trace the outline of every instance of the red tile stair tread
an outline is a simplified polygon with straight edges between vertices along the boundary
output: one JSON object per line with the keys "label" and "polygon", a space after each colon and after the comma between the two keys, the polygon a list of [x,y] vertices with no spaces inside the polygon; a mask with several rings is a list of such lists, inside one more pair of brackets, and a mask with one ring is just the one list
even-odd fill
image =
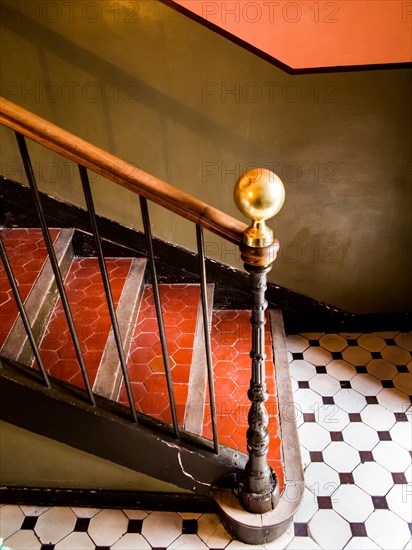
{"label": "red tile stair tread", "polygon": [[[65,286],[80,343],[91,384],[93,384],[111,326],[111,322],[97,258],[82,258],[74,260],[66,279]],[[85,387],[83,381],[61,301],[59,298],[39,347],[47,369],[51,375],[81,387]],[[131,264],[131,258],[105,258],[115,307],[117,307]],[[81,285],[78,281],[89,281],[93,277],[94,283],[89,286]],[[98,273],[100,280],[94,277]]]}
{"label": "red tile stair tread", "polygon": [[[28,296],[47,258],[47,249],[42,234],[41,229],[28,229],[15,228],[0,230],[1,235],[14,275],[16,279],[21,297],[24,302]],[[2,346],[18,315],[18,309],[13,296],[2,261],[0,264],[0,347]],[[50,229],[50,235],[53,242],[55,241],[59,233],[60,229]]]}

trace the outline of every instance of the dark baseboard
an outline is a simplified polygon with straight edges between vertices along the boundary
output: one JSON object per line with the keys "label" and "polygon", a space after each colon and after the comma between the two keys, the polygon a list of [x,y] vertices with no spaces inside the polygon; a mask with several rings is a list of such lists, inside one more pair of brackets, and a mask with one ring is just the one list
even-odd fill
{"label": "dark baseboard", "polygon": [[[270,283],[267,292],[269,307],[282,309],[285,329],[288,334],[316,331],[323,332],[365,332],[383,330],[410,331],[412,327],[410,312],[361,314],[353,314]],[[247,273],[207,258],[206,264],[208,279],[215,283],[214,308],[219,309],[250,309],[249,277]],[[42,202],[49,227],[76,227],[74,242],[75,255],[83,256],[95,255],[95,249],[90,230],[90,224],[87,212],[83,209],[42,193]],[[198,259],[196,253],[160,239],[154,238],[154,247],[159,281],[173,283],[191,283],[199,281]],[[7,227],[39,227],[39,222],[32,203],[30,189],[18,183],[0,176],[0,225]],[[144,234],[107,218],[97,217],[105,254],[112,256],[146,256],[146,247]],[[148,273],[147,280],[151,280]]]}
{"label": "dark baseboard", "polygon": [[36,487],[6,487],[0,487],[0,503],[5,504],[47,506],[59,506],[105,508],[117,508],[159,511],[189,512],[198,513],[216,513],[216,507],[214,501],[201,495],[182,493],[168,493],[133,491],[78,489],[67,489]]}

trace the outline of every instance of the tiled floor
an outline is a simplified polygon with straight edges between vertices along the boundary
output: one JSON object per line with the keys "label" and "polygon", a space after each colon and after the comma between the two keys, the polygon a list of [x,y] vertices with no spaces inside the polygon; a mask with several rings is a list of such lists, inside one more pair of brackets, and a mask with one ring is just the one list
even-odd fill
{"label": "tiled floor", "polygon": [[[354,550],[371,549],[395,550],[412,548],[412,417],[410,392],[412,335],[389,332],[370,334],[308,334],[289,336],[287,340],[305,474],[306,488],[304,498],[291,530],[266,548],[298,550],[322,548]],[[229,538],[216,515],[210,514],[181,514],[169,512],[154,512],[58,508],[44,509],[6,505],[0,508],[1,531],[5,546],[14,550],[35,548],[80,550],[92,549],[189,548],[244,548],[242,544]]]}
{"label": "tiled floor", "polygon": [[[1,229],[0,234],[14,274],[18,285],[20,294],[23,301],[26,299],[47,257],[47,249],[40,229]],[[6,274],[5,269],[2,262],[0,262],[0,347],[2,346],[18,314],[18,309],[13,296]],[[50,229],[50,234],[53,242],[59,233],[59,229]]]}

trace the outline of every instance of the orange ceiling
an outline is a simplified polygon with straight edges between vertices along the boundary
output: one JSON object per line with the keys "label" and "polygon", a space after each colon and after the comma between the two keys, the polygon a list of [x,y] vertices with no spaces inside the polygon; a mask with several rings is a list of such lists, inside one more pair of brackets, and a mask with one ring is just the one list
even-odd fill
{"label": "orange ceiling", "polygon": [[412,62],[412,2],[403,0],[344,0],[326,1],[304,0],[293,1],[285,0],[256,0],[173,0],[173,2],[270,56],[294,69],[398,63]]}

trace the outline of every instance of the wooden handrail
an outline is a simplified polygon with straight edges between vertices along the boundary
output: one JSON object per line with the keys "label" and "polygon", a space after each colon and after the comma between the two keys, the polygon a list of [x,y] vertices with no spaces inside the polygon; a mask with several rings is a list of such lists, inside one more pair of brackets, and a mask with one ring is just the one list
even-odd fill
{"label": "wooden handrail", "polygon": [[0,96],[0,123],[20,133],[51,150],[71,160],[140,195],[193,222],[233,243],[240,245],[243,235],[247,225],[163,181],[74,135],[4,98]]}

